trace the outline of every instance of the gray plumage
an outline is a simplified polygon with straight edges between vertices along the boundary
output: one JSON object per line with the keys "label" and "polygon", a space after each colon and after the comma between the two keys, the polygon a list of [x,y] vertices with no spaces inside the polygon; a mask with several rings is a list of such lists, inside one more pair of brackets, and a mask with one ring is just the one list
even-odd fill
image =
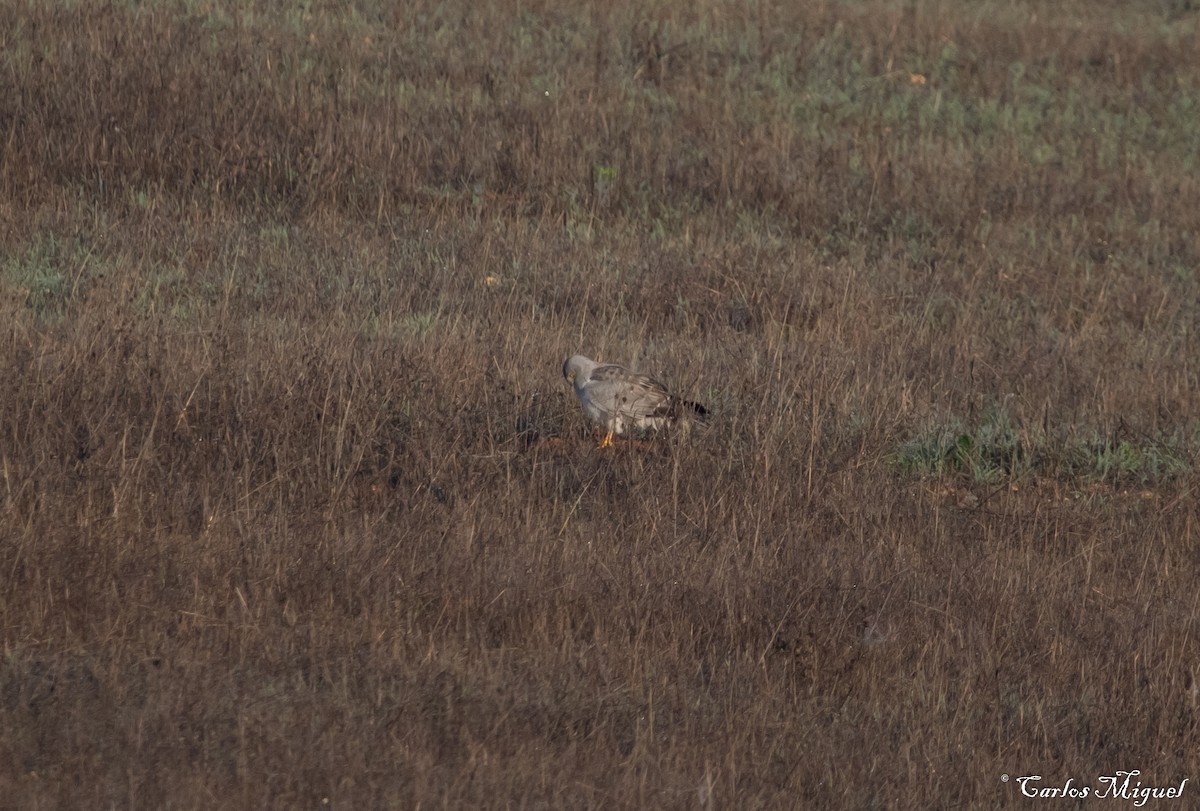
{"label": "gray plumage", "polygon": [[607,442],[613,434],[622,435],[634,430],[657,430],[668,427],[690,415],[702,417],[708,413],[704,406],[672,395],[662,383],[650,376],[638,373],[616,364],[601,364],[581,355],[574,355],[564,362],[563,375],[572,384],[587,417],[602,426],[608,433]]}

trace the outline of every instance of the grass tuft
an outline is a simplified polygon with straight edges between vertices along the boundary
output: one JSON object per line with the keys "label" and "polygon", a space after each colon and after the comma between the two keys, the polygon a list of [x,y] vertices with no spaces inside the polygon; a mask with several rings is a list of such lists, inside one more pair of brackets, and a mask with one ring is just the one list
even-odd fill
{"label": "grass tuft", "polygon": [[1014,428],[1011,415],[1004,408],[997,407],[988,410],[980,420],[970,424],[960,418],[944,421],[901,443],[889,458],[894,467],[905,476],[961,476],[979,484],[1034,477],[1158,486],[1165,485],[1193,471],[1194,446],[1177,438],[1156,439],[1140,435],[1136,438],[1096,437],[1081,440],[1072,429],[1065,437],[1056,439],[1039,432],[1020,432]]}

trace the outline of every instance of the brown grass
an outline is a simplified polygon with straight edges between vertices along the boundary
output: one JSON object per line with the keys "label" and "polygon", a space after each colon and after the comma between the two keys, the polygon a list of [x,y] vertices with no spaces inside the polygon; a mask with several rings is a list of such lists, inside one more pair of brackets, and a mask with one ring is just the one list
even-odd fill
{"label": "brown grass", "polygon": [[[1021,801],[1013,776],[1043,774],[1050,786],[1138,768],[1147,786],[1200,778],[1196,439],[1200,204],[1200,49],[1190,3],[1116,3],[616,3],[578,11],[553,3],[313,4],[311,11],[198,3],[90,3],[0,6],[0,365],[0,642],[0,796],[17,807],[997,807]],[[645,367],[714,409],[712,424],[647,447],[596,451],[558,369],[573,351]],[[956,466],[930,438],[948,430],[975,455]],[[988,457],[990,421],[1003,418],[1009,450]]]}

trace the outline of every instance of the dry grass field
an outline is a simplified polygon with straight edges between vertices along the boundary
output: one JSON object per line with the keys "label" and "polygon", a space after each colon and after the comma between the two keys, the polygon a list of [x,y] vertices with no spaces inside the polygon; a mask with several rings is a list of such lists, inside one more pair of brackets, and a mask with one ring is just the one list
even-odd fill
{"label": "dry grass field", "polygon": [[[1148,807],[1187,808],[1200,792],[1200,414],[1200,10],[1192,0],[909,0],[550,2],[14,2],[0,4],[0,807],[23,808],[921,808],[1065,806],[1023,799],[1018,776],[1102,790],[1101,776],[1137,769],[1144,787],[1186,784],[1184,800],[1150,799]],[[713,410],[710,423],[650,444],[597,449],[560,368],[576,351],[649,371]]]}

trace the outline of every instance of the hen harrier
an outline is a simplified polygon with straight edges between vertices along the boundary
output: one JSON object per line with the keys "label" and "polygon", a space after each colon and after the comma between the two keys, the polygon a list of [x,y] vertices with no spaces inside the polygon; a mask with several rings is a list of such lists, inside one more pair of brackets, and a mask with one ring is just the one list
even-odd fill
{"label": "hen harrier", "polygon": [[563,375],[572,384],[587,417],[603,426],[607,432],[599,447],[611,446],[613,434],[626,434],[630,429],[645,430],[657,430],[674,424],[691,413],[702,418],[709,412],[703,405],[671,395],[664,385],[650,376],[634,372],[619,365],[599,363],[581,355],[574,355],[564,362]]}

